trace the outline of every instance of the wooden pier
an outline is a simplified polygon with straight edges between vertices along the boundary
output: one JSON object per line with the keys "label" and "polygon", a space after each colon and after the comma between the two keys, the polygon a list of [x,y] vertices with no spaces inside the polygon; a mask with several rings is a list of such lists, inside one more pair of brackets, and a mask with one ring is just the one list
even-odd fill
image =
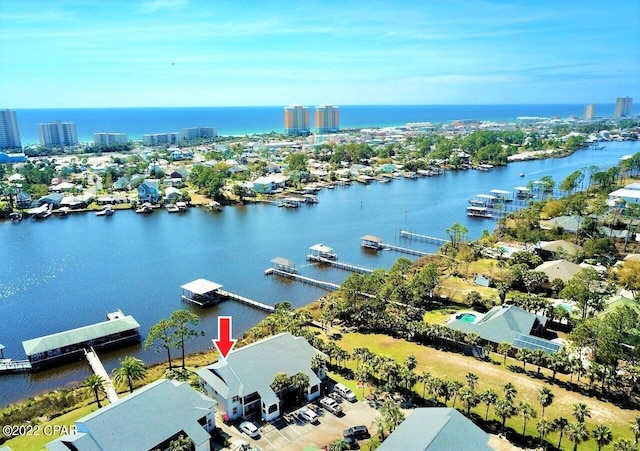
{"label": "wooden pier", "polygon": [[108,399],[112,403],[113,403],[119,400],[117,393],[109,376],[101,362],[99,358],[91,346],[90,350],[84,349],[85,355],[95,375],[99,376],[103,380],[102,384]]}
{"label": "wooden pier", "polygon": [[181,286],[182,291],[181,300],[203,307],[209,307],[229,299],[233,300],[257,309],[269,312],[275,312],[275,307],[245,297],[222,289],[222,285],[203,279],[198,279]]}
{"label": "wooden pier", "polygon": [[32,367],[31,363],[27,360],[0,359],[0,374],[6,373],[27,372],[31,371]]}
{"label": "wooden pier", "polygon": [[239,302],[254,308],[261,310],[266,311],[271,313],[276,311],[275,307],[265,304],[259,302],[236,294],[222,289],[218,289],[218,293],[219,295]]}
{"label": "wooden pier", "polygon": [[357,265],[330,259],[324,258],[320,256],[309,254],[307,256],[307,260],[314,262],[331,265],[330,266],[349,271],[362,274],[368,274],[373,272],[372,269]]}
{"label": "wooden pier", "polygon": [[412,255],[421,256],[435,255],[435,254],[408,248],[401,247],[388,244],[383,244],[383,249],[390,250],[403,253]]}
{"label": "wooden pier", "polygon": [[414,233],[409,231],[401,230],[400,233],[400,237],[413,240],[413,239],[433,244],[442,245],[449,243],[449,240],[436,237],[430,236]]}
{"label": "wooden pier", "polygon": [[269,272],[264,274],[272,274],[277,275],[282,277],[291,278],[298,281],[324,289],[328,291],[337,291],[340,287],[340,285],[307,277],[297,274],[293,273],[272,268],[271,267]]}

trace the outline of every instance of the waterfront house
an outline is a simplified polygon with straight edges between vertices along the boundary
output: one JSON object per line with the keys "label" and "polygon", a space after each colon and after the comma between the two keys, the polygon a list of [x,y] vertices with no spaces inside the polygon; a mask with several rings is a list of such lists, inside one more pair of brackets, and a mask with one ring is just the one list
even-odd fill
{"label": "waterfront house", "polygon": [[536,247],[540,250],[540,253],[543,258],[555,257],[556,255],[560,255],[573,256],[584,248],[580,246],[564,240],[556,240],[554,241],[540,241]]}
{"label": "waterfront house", "polygon": [[132,316],[119,314],[106,321],[24,341],[22,343],[26,355],[34,368],[51,366],[56,364],[83,358],[84,354],[83,350],[92,347],[97,350],[105,349],[112,349],[140,341],[139,329],[140,325]]}
{"label": "waterfront house", "polygon": [[378,447],[378,451],[413,450],[437,451],[444,450],[471,451],[493,450],[489,445],[490,436],[461,413],[455,409],[442,407],[419,408],[412,411],[407,417]]}
{"label": "waterfront house", "polygon": [[555,352],[562,346],[540,337],[545,333],[548,320],[545,316],[531,313],[514,305],[505,304],[494,307],[483,316],[475,313],[470,316],[479,316],[473,322],[469,322],[465,315],[457,315],[447,322],[448,327],[466,333],[474,333],[487,342],[496,346],[501,343],[506,342],[517,348],[542,349],[547,352]]}
{"label": "waterfront house", "polygon": [[50,205],[54,208],[58,208],[63,198],[64,198],[64,194],[60,193],[49,193],[48,195],[41,197],[36,201],[35,200],[35,205],[31,205],[37,207],[41,206],[45,204]]}
{"label": "waterfront house", "polygon": [[66,451],[119,450],[134,449],[138,450],[167,449],[171,442],[182,436],[190,440],[192,451],[209,451],[212,447],[211,433],[215,430],[215,401],[195,390],[186,383],[173,380],[161,379],[146,386],[123,398],[75,421],[76,433],[65,435],[47,444],[46,448],[50,451]]}
{"label": "waterfront house", "polygon": [[159,187],[160,183],[158,179],[146,179],[138,186],[137,190],[139,202],[149,202],[153,204],[157,203],[159,201],[160,195]]}
{"label": "waterfront house", "polygon": [[[325,376],[325,369],[321,367],[316,374],[311,368],[311,361],[314,355],[321,354],[302,337],[296,337],[289,333],[281,333],[230,352],[226,359],[221,358],[215,363],[197,371],[207,394],[219,403],[219,409],[232,420],[242,417],[246,419],[256,415],[268,422],[279,417],[281,413],[280,409],[282,401],[270,386],[277,373],[284,373],[290,377],[298,373],[307,374],[310,383],[304,395],[309,402],[319,397],[321,381]],[[287,393],[280,393],[281,397]]]}
{"label": "waterfront house", "polygon": [[165,188],[164,195],[164,202],[167,203],[173,203],[177,200],[181,198],[182,194],[182,192],[178,189],[172,186]]}
{"label": "waterfront house", "polygon": [[273,193],[276,190],[284,188],[288,177],[283,175],[278,175],[274,174],[269,176],[260,177],[252,182],[253,189],[256,193],[267,194]]}
{"label": "waterfront house", "polygon": [[609,199],[614,201],[623,200],[628,203],[629,202],[633,202],[637,203],[640,202],[640,183],[634,183],[625,185],[624,188],[619,189],[612,192],[608,195]]}

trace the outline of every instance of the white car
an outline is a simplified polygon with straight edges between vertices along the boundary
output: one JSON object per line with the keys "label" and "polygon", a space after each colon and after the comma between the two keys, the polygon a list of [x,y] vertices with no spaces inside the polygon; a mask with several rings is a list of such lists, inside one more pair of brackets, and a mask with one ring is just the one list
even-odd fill
{"label": "white car", "polygon": [[333,399],[328,397],[327,397],[320,399],[320,404],[327,410],[335,415],[339,415],[342,411],[343,410],[336,400]]}
{"label": "white car", "polygon": [[318,415],[313,410],[306,408],[300,410],[298,414],[300,418],[310,423],[316,423],[319,419]]}
{"label": "white car", "polygon": [[247,421],[240,423],[239,429],[250,437],[253,438],[257,438],[260,434],[258,428],[251,422]]}

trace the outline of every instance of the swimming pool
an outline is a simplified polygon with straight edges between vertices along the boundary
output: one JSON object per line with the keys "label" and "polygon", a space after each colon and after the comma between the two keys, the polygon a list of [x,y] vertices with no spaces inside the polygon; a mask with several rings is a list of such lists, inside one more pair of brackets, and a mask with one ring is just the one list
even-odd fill
{"label": "swimming pool", "polygon": [[463,313],[461,314],[456,316],[456,319],[466,322],[470,323],[474,323],[477,319],[475,314],[469,313]]}

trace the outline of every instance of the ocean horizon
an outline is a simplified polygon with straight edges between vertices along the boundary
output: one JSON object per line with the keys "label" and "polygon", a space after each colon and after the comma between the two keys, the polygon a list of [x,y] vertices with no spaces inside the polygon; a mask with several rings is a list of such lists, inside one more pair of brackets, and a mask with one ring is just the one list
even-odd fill
{"label": "ocean horizon", "polygon": [[[134,107],[112,108],[63,108],[15,109],[23,147],[39,143],[37,125],[58,120],[76,123],[79,141],[84,142],[92,141],[94,132],[127,133],[129,139],[141,139],[144,134],[178,132],[181,128],[196,127],[216,127],[220,136],[233,136],[277,132],[283,132],[283,106],[237,107]],[[583,116],[585,104],[509,104],[505,105],[340,105],[340,129],[399,126],[412,122],[446,123],[457,120],[512,121],[521,116],[555,117],[562,118]],[[596,104],[596,117],[610,118],[614,110],[614,104]]]}

